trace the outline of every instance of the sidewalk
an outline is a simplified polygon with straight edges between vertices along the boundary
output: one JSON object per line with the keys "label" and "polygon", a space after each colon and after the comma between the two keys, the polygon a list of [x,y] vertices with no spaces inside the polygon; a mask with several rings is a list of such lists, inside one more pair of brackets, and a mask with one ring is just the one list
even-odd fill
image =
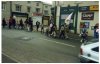
{"label": "sidewalk", "polygon": [[[70,39],[80,41],[81,39],[81,37],[79,37],[79,34],[69,33],[67,33],[67,34],[69,38]],[[91,36],[89,36],[88,39],[89,40],[93,39],[93,37]],[[35,26],[33,31],[36,31],[36,27]],[[44,29],[44,32],[46,32],[46,26]],[[39,29],[39,33],[41,30],[41,26]],[[59,34],[56,35],[59,36]]]}

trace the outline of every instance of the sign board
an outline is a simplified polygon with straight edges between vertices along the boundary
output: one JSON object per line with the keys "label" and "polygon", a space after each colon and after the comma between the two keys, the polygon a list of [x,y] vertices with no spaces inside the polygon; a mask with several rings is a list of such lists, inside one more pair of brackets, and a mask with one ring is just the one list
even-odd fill
{"label": "sign board", "polygon": [[79,12],[83,12],[90,11],[98,11],[99,9],[99,5],[92,5],[90,6],[85,6],[79,7]]}
{"label": "sign board", "polygon": [[91,23],[87,22],[80,22],[80,28],[84,28],[83,27],[85,24],[86,28],[89,28],[89,24]]}
{"label": "sign board", "polygon": [[33,13],[33,16],[42,16],[42,13]]}
{"label": "sign board", "polygon": [[89,11],[89,6],[81,6],[83,7],[79,7],[79,10],[80,12]]}
{"label": "sign board", "polygon": [[90,7],[90,11],[98,11],[99,9],[99,5],[91,5]]}
{"label": "sign board", "polygon": [[82,12],[81,20],[94,20],[94,12]]}

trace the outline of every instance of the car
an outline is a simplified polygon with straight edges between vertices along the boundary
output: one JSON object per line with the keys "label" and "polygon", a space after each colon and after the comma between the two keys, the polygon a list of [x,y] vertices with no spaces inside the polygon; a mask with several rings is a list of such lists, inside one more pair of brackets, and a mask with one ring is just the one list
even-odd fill
{"label": "car", "polygon": [[84,63],[89,62],[94,62],[99,63],[99,39],[92,39],[92,40],[82,44],[80,48],[79,59],[80,57],[80,62]]}

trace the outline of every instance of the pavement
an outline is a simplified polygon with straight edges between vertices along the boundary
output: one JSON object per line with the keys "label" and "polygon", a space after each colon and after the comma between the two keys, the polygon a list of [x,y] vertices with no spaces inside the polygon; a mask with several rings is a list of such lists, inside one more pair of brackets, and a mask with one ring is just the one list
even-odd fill
{"label": "pavement", "polygon": [[[68,33],[67,34],[69,38],[70,39],[80,41],[81,39],[79,36],[79,34],[75,34],[70,32]],[[92,36],[88,36],[88,40],[90,40],[94,38]],[[34,27],[33,31],[36,31],[36,27]],[[44,30],[44,32],[46,32],[46,28],[48,27],[45,27]],[[41,28],[39,28],[39,33],[41,30]],[[59,36],[58,34],[57,36]]]}

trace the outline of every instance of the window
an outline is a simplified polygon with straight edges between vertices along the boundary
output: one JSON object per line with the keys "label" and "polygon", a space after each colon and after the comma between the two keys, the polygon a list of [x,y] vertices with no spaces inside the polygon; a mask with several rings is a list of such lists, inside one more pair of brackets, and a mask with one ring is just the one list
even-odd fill
{"label": "window", "polygon": [[99,52],[99,47],[96,47],[92,49],[93,51],[98,52]]}
{"label": "window", "polygon": [[39,13],[40,12],[40,8],[36,8],[36,12]]}
{"label": "window", "polygon": [[5,10],[6,6],[6,2],[2,2],[2,10]]}
{"label": "window", "polygon": [[16,11],[21,11],[21,5],[16,5]]}
{"label": "window", "polygon": [[48,6],[45,6],[45,8],[48,8]]}
{"label": "window", "polygon": [[30,12],[31,9],[28,5],[27,10],[27,12]]}
{"label": "window", "polygon": [[48,15],[48,11],[46,9],[44,12],[45,15]]}
{"label": "window", "polygon": [[27,3],[32,3],[29,1],[27,1]]}
{"label": "window", "polygon": [[39,3],[36,3],[36,6],[39,6]]}

